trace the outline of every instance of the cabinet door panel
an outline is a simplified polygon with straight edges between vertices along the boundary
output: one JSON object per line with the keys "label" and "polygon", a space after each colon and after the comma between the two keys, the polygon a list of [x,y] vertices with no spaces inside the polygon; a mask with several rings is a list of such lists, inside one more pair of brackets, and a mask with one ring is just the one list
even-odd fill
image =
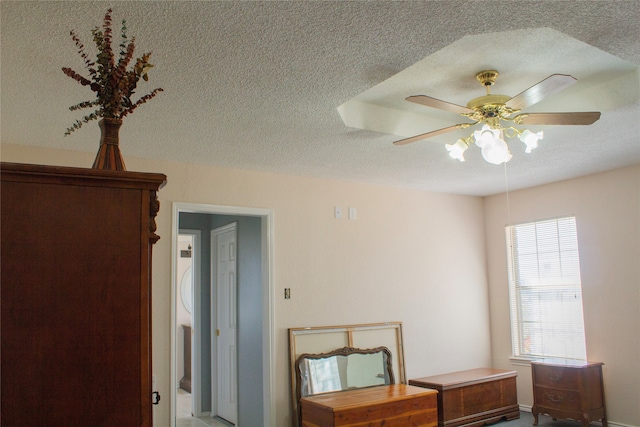
{"label": "cabinet door panel", "polygon": [[[60,186],[54,185],[34,192],[32,183],[3,184],[3,204],[10,203],[21,215],[2,215],[2,365],[3,414],[17,413],[22,424],[31,416],[35,424],[44,413],[56,425],[138,425],[141,407],[131,404],[140,400],[140,195],[127,190]],[[118,212],[113,208],[123,203],[137,209]],[[105,378],[103,372],[119,372],[110,378]],[[11,426],[12,420],[2,419]]]}

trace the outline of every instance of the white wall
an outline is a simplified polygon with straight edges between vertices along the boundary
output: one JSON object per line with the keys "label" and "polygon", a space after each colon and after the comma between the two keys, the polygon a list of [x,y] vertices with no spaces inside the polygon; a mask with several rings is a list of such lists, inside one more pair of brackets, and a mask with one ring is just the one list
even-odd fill
{"label": "white wall", "polygon": [[576,215],[579,244],[587,352],[588,360],[603,362],[606,401],[609,420],[617,423],[640,426],[640,299],[640,165],[515,192],[509,194],[510,220],[505,195],[485,198],[485,212],[491,315],[492,354],[494,367],[519,370],[518,391],[520,404],[531,406],[533,402],[530,366],[513,366],[510,362],[511,348],[504,227],[509,222],[513,224],[568,215]]}
{"label": "white wall", "polygon": [[[171,203],[184,202],[272,209],[274,213],[274,261],[273,265],[275,373],[275,427],[285,427],[291,424],[287,328],[294,327],[396,321],[403,321],[406,369],[408,378],[491,365],[491,353],[482,198],[432,193],[356,183],[216,168],[198,165],[127,158],[124,146],[125,160],[128,170],[165,173],[169,183],[158,193],[161,206],[157,221],[160,240],[153,248],[153,366],[162,400],[154,413],[155,427],[169,427],[171,270]],[[18,146],[5,144],[1,146],[2,161],[89,167],[95,154]],[[357,208],[357,220],[333,219],[335,205]],[[291,300],[283,300],[283,288],[291,288]]]}

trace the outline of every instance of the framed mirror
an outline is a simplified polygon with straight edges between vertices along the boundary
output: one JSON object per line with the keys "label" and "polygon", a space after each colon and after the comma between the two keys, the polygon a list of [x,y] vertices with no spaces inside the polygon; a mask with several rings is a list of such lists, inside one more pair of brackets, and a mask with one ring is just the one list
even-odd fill
{"label": "framed mirror", "polygon": [[295,366],[297,388],[296,393],[298,400],[303,397],[323,393],[382,385],[394,384],[394,378],[391,353],[385,346],[372,349],[361,349],[345,347],[328,353],[316,354],[303,354],[298,357]]}
{"label": "framed mirror", "polygon": [[[299,408],[299,398],[319,392],[337,391],[365,386],[399,383],[406,383],[401,322],[388,322],[386,323],[313,327],[290,328],[289,332],[293,426],[298,427],[300,423]],[[352,365],[351,372],[346,372],[345,363]],[[314,382],[312,375],[317,377]]]}

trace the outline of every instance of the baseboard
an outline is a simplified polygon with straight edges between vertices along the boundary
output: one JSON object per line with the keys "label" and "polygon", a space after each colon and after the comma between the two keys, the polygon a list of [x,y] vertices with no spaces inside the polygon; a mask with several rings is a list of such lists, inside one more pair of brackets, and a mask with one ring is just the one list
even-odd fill
{"label": "baseboard", "polygon": [[212,417],[217,421],[228,426],[233,427],[234,425],[226,420],[217,416]]}
{"label": "baseboard", "polygon": [[[608,422],[607,422],[609,426],[620,427],[638,427],[636,426],[630,425],[616,422],[608,420]],[[519,409],[524,412],[528,412],[531,413],[532,406],[524,405],[520,404]],[[589,425],[602,426],[602,423],[599,421],[592,421]]]}

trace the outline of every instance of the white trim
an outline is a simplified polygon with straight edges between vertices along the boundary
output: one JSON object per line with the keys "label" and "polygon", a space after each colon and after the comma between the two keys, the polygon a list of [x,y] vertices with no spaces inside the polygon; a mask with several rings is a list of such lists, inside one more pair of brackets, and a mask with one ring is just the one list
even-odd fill
{"label": "white trim", "polygon": [[276,395],[275,368],[275,362],[276,358],[274,342],[274,331],[275,325],[273,308],[275,303],[274,298],[275,293],[274,272],[274,233],[273,212],[268,210],[268,214],[262,216],[261,224],[262,236],[262,263],[263,283],[269,286],[263,286],[263,309],[266,319],[263,319],[263,337],[269,337],[263,340],[263,355],[268,355],[263,360],[263,370],[264,374],[263,383],[263,400],[264,426],[276,426],[276,414],[275,401],[272,397]]}
{"label": "white trim", "polygon": [[[193,331],[198,331],[200,327],[200,316],[201,308],[199,304],[199,300],[194,297],[201,292],[201,260],[199,255],[201,246],[201,230],[178,229],[178,235],[189,235],[193,236],[192,258],[193,289],[192,309],[191,318]],[[197,417],[205,415],[202,411],[200,402],[202,393],[201,385],[199,380],[200,376],[200,368],[201,342],[199,334],[192,334],[192,345],[193,349],[192,360],[193,360],[192,367],[191,384],[192,388],[191,397],[193,414]],[[178,288],[177,277],[173,277],[176,281],[176,299],[173,303],[177,304],[178,298],[180,291]],[[178,326],[174,320],[173,327],[176,331]],[[178,346],[176,340],[176,352]],[[177,252],[176,254],[176,263],[177,261]]]}
{"label": "white trim", "polygon": [[177,216],[174,204],[172,220],[171,251],[171,308],[170,349],[171,347],[170,362],[170,383],[171,387],[170,394],[171,399],[170,412],[170,425],[174,427],[176,423],[177,389],[177,362],[176,327],[175,327],[177,315],[177,296],[178,290],[176,277],[177,267],[177,258],[179,230],[179,224],[175,219]]}
{"label": "white trim", "polygon": [[[212,205],[181,202],[173,202],[172,217],[172,267],[171,318],[172,326],[176,321],[176,310],[175,306],[177,287],[175,281],[177,237],[179,233],[179,214],[183,212],[225,215],[241,215],[261,217],[263,250],[262,249],[263,283],[263,338],[263,381],[264,423],[265,427],[276,425],[275,392],[275,380],[274,309],[274,279],[273,264],[274,230],[273,211],[269,209]],[[177,395],[176,366],[176,337],[175,328],[171,327],[171,406],[170,410],[171,426],[175,427],[176,421],[176,401]]]}
{"label": "white trim", "polygon": [[523,366],[530,366],[531,362],[537,360],[539,360],[539,358],[529,358],[522,356],[517,356],[513,355],[515,356],[510,356],[509,359],[512,365]]}
{"label": "white trim", "polygon": [[[607,420],[607,424],[610,426],[623,427],[637,427],[632,425],[620,423],[613,422],[609,420]],[[523,412],[533,413],[532,412],[532,406],[528,405],[519,404],[519,410]],[[591,422],[590,420],[590,425],[594,425],[602,426],[602,422],[599,420],[592,420]],[[545,416],[549,416],[541,413],[540,416]]]}
{"label": "white trim", "polygon": [[[625,427],[635,427],[635,426],[628,424],[619,423],[610,421],[611,420],[607,420],[607,424],[610,426]],[[600,421],[594,421],[594,423],[598,425],[602,425],[602,422]]]}

